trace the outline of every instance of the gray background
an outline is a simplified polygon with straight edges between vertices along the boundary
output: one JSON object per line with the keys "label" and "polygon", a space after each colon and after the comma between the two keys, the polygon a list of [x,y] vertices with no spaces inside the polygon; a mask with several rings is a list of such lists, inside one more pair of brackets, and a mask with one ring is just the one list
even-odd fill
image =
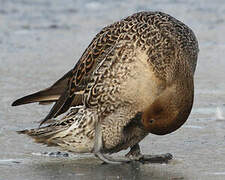
{"label": "gray background", "polygon": [[[112,1],[100,0],[96,1],[86,0],[69,1],[56,0],[52,1],[42,0],[0,0],[0,132],[0,180],[65,179],[94,179],[98,180],[105,179],[182,179],[225,179],[225,83],[224,79],[225,73],[225,0],[220,0],[141,0],[116,0]],[[55,152],[59,148],[51,148],[35,143],[29,138],[18,134],[14,131],[38,126],[37,121],[44,117],[49,110],[51,106],[40,106],[35,104],[18,107],[10,107],[11,102],[19,97],[46,87],[50,85],[67,71],[72,68],[97,32],[105,26],[122,18],[142,10],[159,10],[168,13],[182,21],[193,29],[199,41],[200,49],[199,59],[195,79],[195,103],[190,117],[185,125],[174,133],[164,136],[158,136],[150,135],[141,142],[142,152],[155,154],[169,152],[174,155],[174,159],[168,164],[147,164],[143,165],[138,163],[126,164],[117,166],[103,165],[91,155],[76,155],[70,154],[69,158],[43,156],[43,152]]]}

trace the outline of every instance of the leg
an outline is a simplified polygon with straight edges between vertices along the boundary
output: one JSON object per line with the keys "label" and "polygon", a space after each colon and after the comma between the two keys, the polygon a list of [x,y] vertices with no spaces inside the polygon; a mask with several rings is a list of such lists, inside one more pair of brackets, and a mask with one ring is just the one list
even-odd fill
{"label": "leg", "polygon": [[138,143],[136,144],[133,146],[132,146],[130,150],[125,156],[126,157],[132,160],[140,160],[138,159],[142,158],[142,154],[141,153],[139,144]]}
{"label": "leg", "polygon": [[166,163],[174,157],[170,154],[171,153],[156,155],[142,155],[140,151],[140,147],[139,144],[135,144],[131,149],[125,156],[131,159],[132,160],[141,161],[139,162],[146,163]]}
{"label": "leg", "polygon": [[99,158],[101,160],[106,163],[113,164],[121,164],[123,162],[128,162],[131,161],[127,158],[121,159],[115,159],[108,157],[101,153],[103,152],[101,152],[103,145],[102,138],[102,134],[101,127],[99,122],[97,122],[95,128],[95,137],[94,152],[95,156]]}

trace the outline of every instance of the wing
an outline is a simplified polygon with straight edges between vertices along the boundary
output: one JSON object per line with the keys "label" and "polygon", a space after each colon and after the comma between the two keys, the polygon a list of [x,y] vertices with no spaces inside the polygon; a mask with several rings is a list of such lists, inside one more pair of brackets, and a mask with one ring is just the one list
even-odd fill
{"label": "wing", "polygon": [[65,112],[72,106],[74,106],[76,101],[82,101],[82,97],[84,92],[84,90],[89,83],[92,74],[102,61],[106,57],[108,53],[116,43],[121,32],[114,26],[120,26],[118,22],[114,24],[102,29],[102,31],[96,35],[96,36],[92,41],[79,60],[72,71],[69,78],[68,84],[65,90],[61,95],[52,108],[49,113],[41,123],[42,124],[49,119],[54,118],[59,115]]}
{"label": "wing", "polygon": [[71,76],[72,70],[70,70],[70,71],[63,76],[63,77],[58,80],[50,87],[32,94],[26,96],[19,99],[18,99],[12,103],[12,106],[16,106],[31,103],[38,102],[41,104],[45,104],[57,101],[66,88],[67,86],[69,77]]}
{"label": "wing", "polygon": [[[127,81],[136,74],[135,67],[136,69],[136,63],[135,63],[137,55],[136,56],[135,46],[133,42],[128,40],[117,41],[114,46],[112,46],[100,63],[96,68],[92,75],[90,82],[86,88],[83,96],[83,103],[88,107],[98,107],[98,112],[104,116],[109,113],[112,112],[120,106],[124,106],[126,103],[122,102],[124,98],[120,94],[126,89],[124,84],[131,84]],[[130,88],[129,91],[133,91]],[[125,100],[128,104],[130,103]]]}
{"label": "wing", "polygon": [[[124,35],[123,39],[130,40],[130,37],[126,36],[126,31],[132,31],[132,25],[130,25],[130,17],[115,23],[102,29],[96,36],[92,41],[79,60],[75,66],[70,72],[65,75],[67,80],[61,80],[63,87],[58,86],[58,93],[51,96],[52,99],[44,100],[40,101],[39,95],[44,93],[42,91],[28,96],[15,101],[12,105],[16,105],[23,104],[31,102],[47,102],[56,101],[56,102],[48,114],[41,123],[42,124],[49,119],[54,118],[63,113],[67,111],[70,107],[78,104],[82,104],[82,98],[84,90],[89,83],[90,82],[90,78],[92,74],[109,52],[121,38],[120,39],[121,35]],[[31,101],[31,97],[36,100]],[[47,89],[43,91],[47,92]]]}

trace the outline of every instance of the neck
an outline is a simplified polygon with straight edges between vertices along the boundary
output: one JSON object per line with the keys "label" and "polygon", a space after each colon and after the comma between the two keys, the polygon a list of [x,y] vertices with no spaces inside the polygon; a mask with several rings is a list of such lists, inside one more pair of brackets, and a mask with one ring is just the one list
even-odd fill
{"label": "neck", "polygon": [[153,134],[162,135],[170,133],[176,130],[183,125],[186,121],[190,113],[192,108],[194,92],[193,80],[191,77],[190,79],[186,79],[179,81],[174,82],[170,87],[166,88],[160,96],[147,108],[143,114],[142,118],[142,122],[144,126],[149,132]]}

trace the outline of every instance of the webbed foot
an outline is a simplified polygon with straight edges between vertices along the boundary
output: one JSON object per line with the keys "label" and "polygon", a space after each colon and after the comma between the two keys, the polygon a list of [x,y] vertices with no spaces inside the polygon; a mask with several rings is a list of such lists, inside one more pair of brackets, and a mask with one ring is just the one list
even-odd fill
{"label": "webbed foot", "polygon": [[134,145],[131,149],[125,156],[129,158],[132,161],[138,161],[144,163],[169,163],[167,162],[173,158],[172,154],[169,153],[157,155],[142,155],[141,153],[139,144],[135,144],[137,145]]}
{"label": "webbed foot", "polygon": [[165,154],[153,155],[142,155],[142,156],[138,161],[142,162],[143,163],[169,163],[167,162],[173,158],[172,154],[168,153]]}

